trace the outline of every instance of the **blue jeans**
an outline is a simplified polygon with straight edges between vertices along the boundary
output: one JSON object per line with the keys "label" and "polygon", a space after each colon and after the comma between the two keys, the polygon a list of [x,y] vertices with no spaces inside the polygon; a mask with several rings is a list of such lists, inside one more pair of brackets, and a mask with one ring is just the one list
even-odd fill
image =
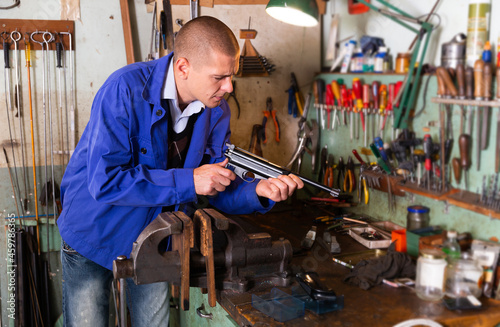
{"label": "blue jeans", "polygon": [[[109,304],[113,275],[112,271],[105,268],[82,256],[63,241],[61,248],[61,257],[63,273],[62,281],[63,291],[63,315],[65,327],[95,327],[108,326],[109,318]],[[137,285],[129,278],[126,285],[128,309],[130,314],[133,327],[145,327],[168,326],[169,312],[168,283],[164,282],[151,284]]]}

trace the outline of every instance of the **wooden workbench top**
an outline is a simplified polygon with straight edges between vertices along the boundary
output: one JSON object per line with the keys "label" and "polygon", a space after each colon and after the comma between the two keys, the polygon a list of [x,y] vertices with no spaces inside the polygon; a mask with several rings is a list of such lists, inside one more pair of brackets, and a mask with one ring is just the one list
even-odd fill
{"label": "wooden workbench top", "polygon": [[[291,265],[301,265],[306,270],[316,271],[326,286],[331,288],[339,295],[344,295],[344,309],[320,315],[317,315],[306,310],[305,316],[284,323],[280,323],[253,308],[251,304],[251,293],[262,293],[262,289],[253,289],[248,292],[223,291],[218,294],[218,300],[221,305],[239,325],[244,326],[355,326],[392,326],[405,320],[417,318],[426,318],[431,319],[445,326],[494,326],[500,323],[500,302],[482,297],[482,308],[478,310],[449,311],[441,302],[427,302],[418,298],[413,289],[403,287],[394,288],[384,284],[375,286],[369,290],[363,290],[357,287],[345,284],[342,280],[351,270],[330,260],[323,249],[313,247],[311,251],[293,258]],[[247,232],[267,232],[275,239],[284,237],[291,241],[293,248],[299,248],[302,239],[313,224],[314,218],[325,214],[317,208],[305,205],[298,205],[293,207],[279,206],[265,215],[228,216],[238,221]],[[344,254],[367,250],[364,246],[356,242],[349,235],[335,235]],[[322,236],[324,226],[318,225],[318,235]]]}

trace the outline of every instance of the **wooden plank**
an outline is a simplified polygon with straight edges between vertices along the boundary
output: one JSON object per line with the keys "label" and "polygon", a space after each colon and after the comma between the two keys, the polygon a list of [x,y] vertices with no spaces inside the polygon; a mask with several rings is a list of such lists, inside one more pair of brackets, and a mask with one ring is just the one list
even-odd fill
{"label": "wooden plank", "polygon": [[120,0],[120,4],[122,21],[124,37],[126,54],[127,64],[135,63],[134,52],[132,34],[131,28],[130,15],[129,9],[128,0]]}
{"label": "wooden plank", "polygon": [[[23,36],[18,43],[18,49],[23,50],[25,49],[24,37],[36,31],[47,31],[54,34],[62,32],[68,32],[72,34],[72,50],[75,50],[74,33],[74,21],[62,20],[35,20],[13,19],[0,19],[1,32],[9,32],[9,43],[11,43],[10,49],[14,51],[14,46],[10,37],[10,33],[17,30]],[[66,34],[62,39],[65,50],[69,50],[69,38]],[[40,44],[31,41],[31,50],[41,50],[42,48]],[[56,42],[49,42],[49,50],[56,50]],[[43,42],[43,34],[38,34],[34,36],[36,40]],[[3,45],[0,41],[0,49],[3,49]],[[56,36],[56,41],[59,41]]]}

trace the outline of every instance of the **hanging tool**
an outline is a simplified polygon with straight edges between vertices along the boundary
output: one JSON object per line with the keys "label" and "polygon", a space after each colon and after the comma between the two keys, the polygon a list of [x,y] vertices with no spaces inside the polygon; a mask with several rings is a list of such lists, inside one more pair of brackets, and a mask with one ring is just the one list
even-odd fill
{"label": "hanging tool", "polygon": [[343,157],[339,157],[339,161],[337,165],[338,174],[337,177],[337,185],[341,190],[343,187],[346,176],[345,167],[346,169],[344,162]]}
{"label": "hanging tool", "polygon": [[386,107],[387,109],[387,87],[384,83],[384,85],[381,85],[379,93],[379,123],[378,127],[379,131],[379,135],[382,139],[384,136],[384,131],[387,114]]}
{"label": "hanging tool", "polygon": [[334,115],[332,123],[332,130],[334,130],[336,126],[336,122],[337,120],[340,126],[340,122],[338,116],[338,110],[342,110],[342,105],[341,101],[340,88],[338,82],[334,79],[331,83],[331,87],[334,98],[336,102],[336,106],[334,108]]}
{"label": "hanging tool", "polygon": [[151,33],[149,51],[146,61],[150,61],[159,58],[159,54],[158,53],[159,49],[156,48],[156,41],[158,29],[157,26],[157,5],[156,0],[154,3],[152,19]]}
{"label": "hanging tool", "polygon": [[[456,72],[457,89],[458,93],[458,99],[463,100],[467,99],[466,98],[466,90],[465,73],[465,69],[464,65],[460,63],[460,64],[457,65]],[[460,119],[460,135],[465,133],[465,129],[466,111],[465,105],[461,104],[463,105],[460,105],[461,112]]]}
{"label": "hanging tool", "polygon": [[[364,136],[365,146],[367,146],[367,141],[369,133],[370,125],[369,121],[373,115],[371,115],[370,111],[370,104],[371,92],[370,85],[368,84],[364,84],[363,87],[362,92],[363,106],[363,113],[362,120],[364,127]],[[364,117],[364,123],[363,120],[363,115]]]}
{"label": "hanging tool", "polygon": [[[492,86],[493,68],[491,63],[484,63],[483,77],[483,81],[484,86],[483,91],[483,100],[487,101],[492,98]],[[482,116],[481,139],[481,150],[485,150],[488,146],[489,135],[490,113],[490,106],[484,106],[482,110]]]}
{"label": "hanging tool", "polygon": [[331,123],[330,125],[331,117],[331,112],[334,106],[334,97],[332,89],[331,84],[326,84],[325,89],[325,106],[327,113],[327,120],[326,127],[327,129],[331,129]]}
{"label": "hanging tool", "polygon": [[328,152],[327,145],[326,145],[321,149],[320,154],[320,169],[318,173],[318,182],[322,182],[324,181],[323,176],[327,175],[326,174],[326,170],[328,163]]}
{"label": "hanging tool", "polygon": [[375,156],[377,160],[377,164],[385,171],[389,174],[393,173],[391,169],[383,159],[379,151],[377,146],[373,143],[371,143],[370,146],[370,148]]}
{"label": "hanging tool", "polygon": [[[484,66],[484,62],[480,59],[475,62],[474,67],[474,94],[475,100],[479,101],[483,100],[484,89],[483,78]],[[476,115],[476,135],[477,141],[476,139],[477,144],[476,153],[476,162],[477,170],[480,171],[480,165],[481,149],[482,145],[481,138],[482,134],[481,131],[482,125],[481,127],[482,109],[481,105],[477,110]]]}
{"label": "hanging tool", "polygon": [[63,63],[64,53],[64,47],[61,34],[58,34],[58,41],[56,44],[56,66],[58,74],[57,77],[57,88],[56,92],[58,101],[58,113],[60,116],[60,145],[62,162],[62,166],[66,165],[65,164],[65,156],[64,141],[63,132],[64,126],[63,121],[63,93],[64,93],[64,102],[67,107],[67,102],[66,95],[63,91],[63,80],[64,74],[62,74],[65,64]]}
{"label": "hanging tool", "polygon": [[463,171],[464,175],[465,188],[468,190],[469,182],[468,175],[468,171],[471,165],[471,156],[470,158],[471,150],[471,139],[470,135],[465,134],[461,134],[459,138],[460,161],[460,165]]}
{"label": "hanging tool", "polygon": [[231,98],[233,98],[236,104],[238,112],[237,117],[237,119],[239,119],[241,110],[240,105],[235,93],[236,91],[236,81],[231,81],[232,83],[232,90],[229,94],[228,92],[226,100],[227,101]]}
{"label": "hanging tool", "polygon": [[[343,119],[341,120],[345,121],[345,114],[346,108],[349,108],[349,99],[348,90],[344,87],[342,87],[341,92],[342,112]],[[349,127],[350,139],[352,142],[354,133],[353,124],[353,120],[352,111],[350,111],[350,118]]]}
{"label": "hanging tool", "polygon": [[[42,48],[42,99],[44,127],[43,133],[44,135],[44,149],[45,153],[44,158],[44,178],[47,184],[48,180],[48,168],[47,145],[47,112],[47,93],[46,89],[47,77],[47,58],[48,47],[46,51],[45,45],[49,42],[40,41],[35,39],[35,35],[41,35],[43,36],[44,32],[34,31],[30,36],[31,41],[39,44]],[[47,221],[49,221],[49,211],[48,202],[49,202],[47,189],[44,193],[43,188],[41,193],[46,196],[40,195],[40,201],[45,203],[46,207],[45,214]],[[40,252],[39,228],[37,227],[38,248]],[[36,202],[39,199],[35,199]]]}
{"label": "hanging tool", "polygon": [[[9,136],[10,144],[12,154],[14,177],[14,182],[17,189],[17,197],[15,192],[14,194],[14,198],[16,205],[17,210],[19,201],[21,205],[21,212],[24,217],[24,205],[21,194],[21,189],[19,183],[19,178],[18,173],[14,148],[15,140],[14,141],[12,130],[10,118],[10,113],[12,110],[12,104],[11,100],[12,96],[10,87],[11,83],[10,72],[10,66],[9,51],[10,43],[6,41],[11,38],[8,32],[2,32],[2,38],[4,57],[5,94],[6,106],[7,123],[9,132]],[[6,157],[6,161],[8,161],[7,156]],[[20,217],[18,210],[18,216]],[[10,174],[10,167],[9,172]]]}
{"label": "hanging tool", "polygon": [[[353,78],[352,85],[352,95],[351,99],[353,100],[352,109],[353,107],[353,113],[358,113],[361,118],[362,128],[365,135],[365,140],[364,145],[367,146],[366,128],[365,123],[365,119],[362,112],[363,108],[362,87],[361,82],[359,78]],[[359,126],[357,118],[357,114],[354,120],[354,122],[356,133],[356,138],[360,137],[359,136]]]}
{"label": "hanging tool", "polygon": [[280,143],[280,128],[279,123],[276,116],[276,110],[273,110],[272,99],[271,97],[268,97],[266,103],[266,109],[267,110],[263,111],[264,116],[262,124],[263,137],[262,140],[265,145],[267,143],[266,130],[266,126],[267,122],[271,117],[272,119],[274,124],[275,130],[275,138],[276,142]]}
{"label": "hanging tool", "polygon": [[319,116],[320,124],[322,129],[325,129],[325,119],[324,104],[324,100],[325,82],[321,79],[317,79],[315,82],[315,86],[313,89],[315,93],[315,104],[316,104],[319,111]]}
{"label": "hanging tool", "polygon": [[395,96],[395,83],[390,83],[388,89],[388,98],[386,110],[386,115],[384,119],[384,128],[386,124],[387,117],[390,116],[391,120],[391,130],[392,128],[391,137],[391,141],[395,141],[395,129],[393,124],[394,118],[393,103]]}
{"label": "hanging tool", "polygon": [[[471,67],[467,67],[465,70],[465,96],[467,100],[473,100],[474,98],[474,69]],[[469,135],[470,136],[472,136],[472,129],[474,112],[472,107],[473,106],[469,105],[467,106],[468,114],[467,121],[467,125],[465,133]]]}
{"label": "hanging tool", "polygon": [[[33,178],[33,186],[35,203],[35,219],[37,226],[37,231],[38,229],[39,219],[37,186],[36,163],[35,147],[34,136],[33,113],[33,105],[31,85],[31,45],[29,37],[24,39],[25,43],[25,54],[27,75],[28,89],[29,100],[30,118],[30,129],[32,154]],[[47,236],[47,243],[49,239]],[[36,238],[39,238],[38,234]],[[47,230],[48,233],[48,227]]]}
{"label": "hanging tool", "polygon": [[28,180],[25,156],[26,156],[25,151],[24,122],[23,121],[24,114],[22,108],[22,101],[20,80],[21,78],[20,52],[18,44],[22,36],[21,33],[16,30],[11,32],[10,36],[14,44],[14,53],[15,75],[15,104],[17,108],[17,112],[15,116],[19,118],[19,127],[21,158],[23,183],[22,183],[24,190],[24,199],[21,200],[25,212],[28,210],[28,192],[29,188],[28,186],[29,182]]}
{"label": "hanging tool", "polygon": [[72,34],[69,32],[61,32],[60,35],[68,35],[69,41],[69,56],[70,78],[70,101],[69,118],[68,116],[68,112],[66,109],[66,132],[67,136],[68,162],[70,157],[74,150],[76,145],[76,140],[75,119],[76,99],[74,93],[74,88],[75,70],[73,57],[74,55],[72,47]]}
{"label": "hanging tool", "polygon": [[[291,71],[291,86],[293,89],[294,94],[297,107],[298,111],[298,114],[303,115],[304,107],[304,101],[303,96],[300,90],[295,74]],[[318,116],[318,120],[319,122],[319,118]],[[296,117],[296,116],[297,115],[293,116]]]}
{"label": "hanging tool", "polygon": [[333,168],[334,158],[332,154],[329,154],[327,158],[325,171],[323,184],[328,187],[331,188],[333,188],[334,180]]}
{"label": "hanging tool", "polygon": [[373,83],[372,81],[371,89],[370,93],[372,97],[371,99],[373,104],[371,109],[372,123],[371,130],[372,128],[372,138],[375,138],[377,135],[377,128],[379,127],[380,123],[380,117],[379,112],[380,108],[379,103],[379,98],[380,82],[376,81],[374,81]]}
{"label": "hanging tool", "polygon": [[352,192],[355,188],[354,164],[351,156],[348,156],[347,164],[346,165],[346,169],[345,173],[346,173],[344,180],[343,187],[344,192]]}
{"label": "hanging tool", "polygon": [[424,166],[426,173],[427,188],[430,192],[431,186],[431,180],[432,160],[433,144],[431,135],[427,133],[424,137],[423,145],[425,158],[425,164]]}
{"label": "hanging tool", "polygon": [[199,15],[199,11],[198,0],[189,0],[190,2],[190,18],[191,20],[198,17]]}
{"label": "hanging tool", "polygon": [[[163,19],[164,17],[162,34],[164,34],[164,49],[167,49],[168,54],[174,50],[174,42],[173,21],[171,4],[170,0],[163,0]],[[196,17],[199,15],[196,11]]]}

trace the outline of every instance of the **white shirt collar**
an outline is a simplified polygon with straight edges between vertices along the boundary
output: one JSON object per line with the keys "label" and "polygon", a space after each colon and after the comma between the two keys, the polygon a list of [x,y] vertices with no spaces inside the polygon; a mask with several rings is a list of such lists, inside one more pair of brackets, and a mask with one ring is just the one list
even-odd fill
{"label": "white shirt collar", "polygon": [[189,117],[194,114],[199,113],[205,107],[201,101],[196,100],[188,104],[188,106],[181,112],[178,102],[177,90],[174,77],[173,58],[170,62],[163,86],[162,91],[162,99],[167,99],[169,102],[170,113],[174,127],[174,131],[178,133],[182,132],[186,126]]}

